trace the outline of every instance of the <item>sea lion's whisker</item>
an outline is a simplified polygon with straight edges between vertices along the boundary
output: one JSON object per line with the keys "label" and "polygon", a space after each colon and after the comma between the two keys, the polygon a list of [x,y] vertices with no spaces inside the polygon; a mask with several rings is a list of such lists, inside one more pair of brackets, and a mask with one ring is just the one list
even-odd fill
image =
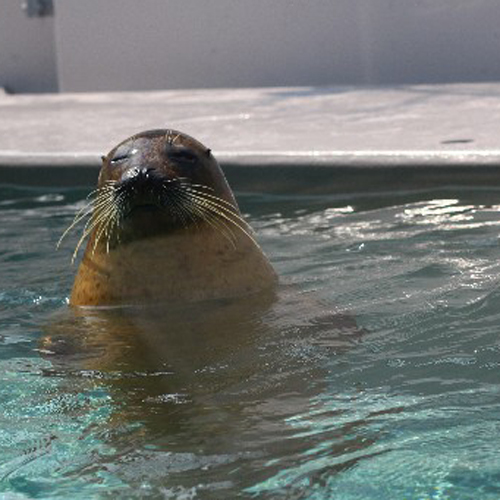
{"label": "sea lion's whisker", "polygon": [[213,213],[209,211],[204,211],[206,215],[205,214],[206,220],[212,220],[213,226],[221,232],[231,244],[234,249],[236,249],[237,238],[230,225],[224,220],[217,216]]}
{"label": "sea lion's whisker", "polygon": [[[217,196],[204,192],[200,188],[205,187],[202,185],[195,185],[196,188],[189,184],[182,182],[178,189],[183,191],[189,195],[190,201],[202,207],[205,211],[209,211],[230,223],[241,231],[256,245],[259,246],[249,231],[249,227],[244,219],[237,213],[236,209],[233,205]],[[206,187],[208,191],[211,188]]]}
{"label": "sea lion's whisker", "polygon": [[204,188],[209,191],[213,192],[213,188],[206,186],[196,184],[194,185],[187,185],[185,188],[186,190],[209,199],[211,199],[225,206],[232,211],[235,211],[235,208],[233,204],[215,195],[206,192],[202,189]]}
{"label": "sea lion's whisker", "polygon": [[196,218],[192,217],[195,215],[200,219],[206,222],[217,231],[230,241],[233,247],[235,247],[235,243],[237,239],[230,227],[224,220],[216,216],[213,211],[207,209],[199,203],[195,202],[193,193],[185,189],[183,185],[179,185],[172,191],[181,202],[184,211],[188,213],[193,221],[196,225]]}
{"label": "sea lion's whisker", "polygon": [[200,218],[196,213],[195,214],[189,205],[187,205],[183,200],[183,202],[179,204],[179,209],[182,213],[186,214],[189,219],[195,226],[198,230],[199,226],[198,223]]}
{"label": "sea lion's whisker", "polygon": [[[59,248],[63,240],[72,229],[83,220],[91,214],[93,210],[93,206],[95,202],[91,200],[91,201],[87,202],[84,207],[83,207],[78,211],[69,227],[64,231],[57,243],[56,248]],[[101,188],[92,191],[86,198],[88,199],[92,196],[99,192]]]}
{"label": "sea lion's whisker", "polygon": [[74,264],[78,252],[83,242],[87,236],[88,235],[84,233],[79,240],[74,251],[72,256],[71,263]]}
{"label": "sea lion's whisker", "polygon": [[108,254],[110,250],[110,245],[111,235],[114,234],[116,235],[116,239],[118,244],[120,244],[121,240],[119,231],[115,231],[115,226],[118,230],[121,215],[117,213],[117,215],[111,219],[109,226],[109,230],[106,234],[106,250]]}
{"label": "sea lion's whisker", "polygon": [[85,239],[91,232],[95,226],[95,222],[93,222],[93,218],[91,218],[85,225],[81,236],[77,244],[74,252],[72,256],[72,261],[70,262],[74,263],[77,254],[80,247]]}
{"label": "sea lion's whisker", "polygon": [[[99,215],[98,223],[102,223],[102,226],[96,233],[92,254],[94,253],[103,235],[105,236],[106,252],[109,254],[111,237],[114,232],[114,228],[119,226],[119,223],[123,215],[122,204],[123,206],[124,193],[120,193],[116,194],[116,191],[113,191],[111,199],[104,201],[102,205],[98,208],[103,210]],[[95,212],[99,212],[97,208]]]}
{"label": "sea lion's whisker", "polygon": [[[216,209],[222,211],[225,215],[233,217],[244,227],[248,226],[247,225],[246,221],[241,217],[234,206],[219,198],[215,196],[211,196],[209,197],[205,194],[190,190],[190,192],[193,199],[195,199],[207,204]],[[224,204],[220,203],[224,201]]]}
{"label": "sea lion's whisker", "polygon": [[[165,136],[165,139],[168,145],[174,145],[181,135],[182,134],[172,130],[168,130]],[[175,136],[173,135],[176,134]]]}
{"label": "sea lion's whisker", "polygon": [[[198,205],[198,206],[202,207],[225,220],[237,228],[242,232],[256,245],[258,244],[250,233],[246,228],[246,224],[243,219],[233,212],[224,210],[219,206],[208,200],[206,200],[200,197],[192,197],[192,201]],[[234,217],[236,220],[232,219],[230,216]]]}
{"label": "sea lion's whisker", "polygon": [[179,214],[185,228],[188,227],[185,215],[192,221],[194,225],[198,228],[198,220],[204,220],[216,230],[221,232],[220,228],[219,228],[209,220],[207,218],[203,211],[200,210],[190,202],[190,197],[184,190],[179,188],[180,187],[176,185],[174,189],[169,189],[169,195],[175,201],[173,205],[176,209],[176,213]]}
{"label": "sea lion's whisker", "polygon": [[[64,239],[75,226],[85,219],[95,211],[96,207],[102,208],[101,205],[103,203],[102,199],[106,200],[110,192],[112,192],[115,181],[108,181],[105,185],[92,191],[87,195],[86,199],[90,199],[95,196],[95,200],[91,200],[77,212],[72,222],[59,238],[56,248],[59,249]],[[88,221],[84,229],[84,234],[88,226]],[[75,255],[74,253],[72,260],[74,262]]]}
{"label": "sea lion's whisker", "polygon": [[92,216],[85,226],[81,237],[78,242],[72,257],[72,264],[74,261],[79,249],[83,243],[83,242],[99,225],[103,225],[98,230],[95,237],[92,253],[94,253],[102,235],[109,225],[109,221],[114,219],[116,217],[114,204],[110,200],[108,203],[101,202],[94,206],[94,211]]}
{"label": "sea lion's whisker", "polygon": [[201,189],[195,188],[191,185],[185,185],[181,188],[191,195],[200,198],[217,203],[220,207],[233,213],[238,216],[237,211],[234,205],[223,199],[215,195],[210,194],[203,191]]}
{"label": "sea lion's whisker", "polygon": [[[166,198],[168,205],[166,208],[170,209],[181,222],[184,228],[188,226],[186,215],[190,217],[193,222],[195,222],[195,220],[189,212],[184,206],[184,202],[183,198],[179,192],[176,188],[172,189],[170,185],[164,185],[163,189],[166,193]],[[163,204],[160,199],[160,203]]]}
{"label": "sea lion's whisker", "polygon": [[[186,178],[179,178],[180,183],[176,188],[187,193],[191,196],[211,202],[219,208],[240,221],[243,226],[248,226],[246,222],[239,214],[236,207],[231,203],[218,196],[211,194],[215,191],[212,187],[201,184],[191,184]],[[205,192],[209,190],[209,193]]]}
{"label": "sea lion's whisker", "polygon": [[247,226],[246,222],[239,214],[234,206],[222,198],[205,193],[194,190],[188,188],[187,190],[198,198],[206,201],[212,204],[221,210],[225,211],[229,215],[233,216],[238,220],[245,226]]}
{"label": "sea lion's whisker", "polygon": [[100,221],[102,216],[97,217],[93,217],[89,220],[85,226],[81,236],[77,244],[74,252],[72,258],[72,264],[75,259],[79,249],[84,241],[92,232],[98,225]]}
{"label": "sea lion's whisker", "polygon": [[[169,197],[175,201],[175,204],[184,215],[185,213],[198,229],[198,221],[201,220],[207,222],[215,230],[220,232],[226,237],[222,230],[210,220],[208,220],[206,214],[191,202],[191,195],[184,190],[182,184],[177,184],[172,188],[169,187]],[[187,227],[186,223],[183,227]]]}
{"label": "sea lion's whisker", "polygon": [[213,229],[217,231],[225,237],[231,244],[235,249],[237,239],[234,233],[229,225],[222,219],[218,217],[212,212],[197,204],[193,204],[190,206],[190,210],[198,215],[200,219],[208,223]]}
{"label": "sea lion's whisker", "polygon": [[87,203],[83,208],[78,211],[72,222],[64,232],[63,232],[56,245],[56,249],[59,249],[61,244],[64,239],[74,227],[91,214],[92,210],[92,203]]}
{"label": "sea lion's whisker", "polygon": [[109,253],[109,231],[110,225],[113,220],[113,217],[109,217],[105,219],[104,219],[103,223],[102,223],[100,228],[96,231],[96,234],[93,247],[92,254],[94,254],[98,244],[103,234],[106,235],[106,246],[108,250],[107,253]]}

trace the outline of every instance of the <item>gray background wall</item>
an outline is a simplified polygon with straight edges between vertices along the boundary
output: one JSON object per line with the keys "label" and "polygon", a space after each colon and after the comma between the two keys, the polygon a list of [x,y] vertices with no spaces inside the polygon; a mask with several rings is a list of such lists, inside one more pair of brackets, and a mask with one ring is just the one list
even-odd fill
{"label": "gray background wall", "polygon": [[[18,91],[48,90],[79,91],[302,85],[422,83],[487,81],[500,80],[500,0],[58,0],[54,0],[55,18],[23,19],[19,6],[22,0],[1,0],[0,31],[0,85],[7,85]],[[51,31],[55,31],[56,43],[54,48]]]}
{"label": "gray background wall", "polygon": [[38,18],[28,18],[21,8],[22,2],[18,0],[0,0],[0,87],[17,92],[52,92],[58,89],[55,51],[54,42],[54,18],[50,17]]}

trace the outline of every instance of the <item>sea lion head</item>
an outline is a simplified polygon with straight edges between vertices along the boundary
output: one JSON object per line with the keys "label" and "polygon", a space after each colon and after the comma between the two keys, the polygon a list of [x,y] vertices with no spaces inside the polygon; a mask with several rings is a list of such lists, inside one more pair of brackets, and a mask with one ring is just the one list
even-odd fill
{"label": "sea lion head", "polygon": [[178,131],[161,129],[147,131],[134,135],[119,144],[104,157],[99,177],[94,207],[95,235],[97,243],[104,242],[109,248],[138,239],[158,235],[199,224],[211,224],[216,228],[222,218],[225,224],[240,223],[238,206],[219,166],[209,149],[193,138]]}

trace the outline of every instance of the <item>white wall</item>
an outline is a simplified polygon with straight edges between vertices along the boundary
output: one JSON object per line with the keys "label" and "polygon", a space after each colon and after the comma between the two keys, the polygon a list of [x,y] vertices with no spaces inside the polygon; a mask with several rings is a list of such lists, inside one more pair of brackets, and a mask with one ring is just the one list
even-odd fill
{"label": "white wall", "polygon": [[500,80],[500,0],[55,0],[55,18],[27,18],[21,10],[22,0],[0,0],[0,84],[18,92],[49,91],[60,89],[64,91],[135,90],[183,88],[353,84],[381,84],[488,81]]}
{"label": "white wall", "polygon": [[67,90],[141,89],[286,85],[303,85],[364,80],[358,36],[359,29],[357,11],[350,7],[352,0],[337,1],[325,0],[296,1],[292,0],[140,0],[60,0],[56,4],[58,50],[61,88]]}
{"label": "white wall", "polygon": [[38,18],[28,18],[21,8],[22,2],[18,0],[0,0],[0,86],[14,92],[48,92],[57,90],[57,80],[56,61],[54,45],[54,19],[50,17]]}
{"label": "white wall", "polygon": [[120,0],[56,0],[57,43],[61,90],[113,90],[209,87],[227,87],[299,85],[403,83],[500,80],[500,0]]}
{"label": "white wall", "polygon": [[372,62],[372,83],[426,83],[496,81],[500,80],[500,0],[377,0],[373,1],[365,0],[374,6],[371,12],[369,26],[371,46],[368,57]]}

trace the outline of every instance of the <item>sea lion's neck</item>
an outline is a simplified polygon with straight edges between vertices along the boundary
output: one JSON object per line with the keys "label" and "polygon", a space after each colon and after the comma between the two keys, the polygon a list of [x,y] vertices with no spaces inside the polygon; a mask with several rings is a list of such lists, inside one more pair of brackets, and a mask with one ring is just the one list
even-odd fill
{"label": "sea lion's neck", "polygon": [[91,252],[88,248],[80,266],[71,297],[71,305],[135,304],[168,301],[193,301],[252,294],[272,287],[277,279],[267,259],[252,239],[240,230],[227,234],[206,224],[202,227],[198,226],[148,238],[143,238],[120,245],[108,252],[101,242]]}

